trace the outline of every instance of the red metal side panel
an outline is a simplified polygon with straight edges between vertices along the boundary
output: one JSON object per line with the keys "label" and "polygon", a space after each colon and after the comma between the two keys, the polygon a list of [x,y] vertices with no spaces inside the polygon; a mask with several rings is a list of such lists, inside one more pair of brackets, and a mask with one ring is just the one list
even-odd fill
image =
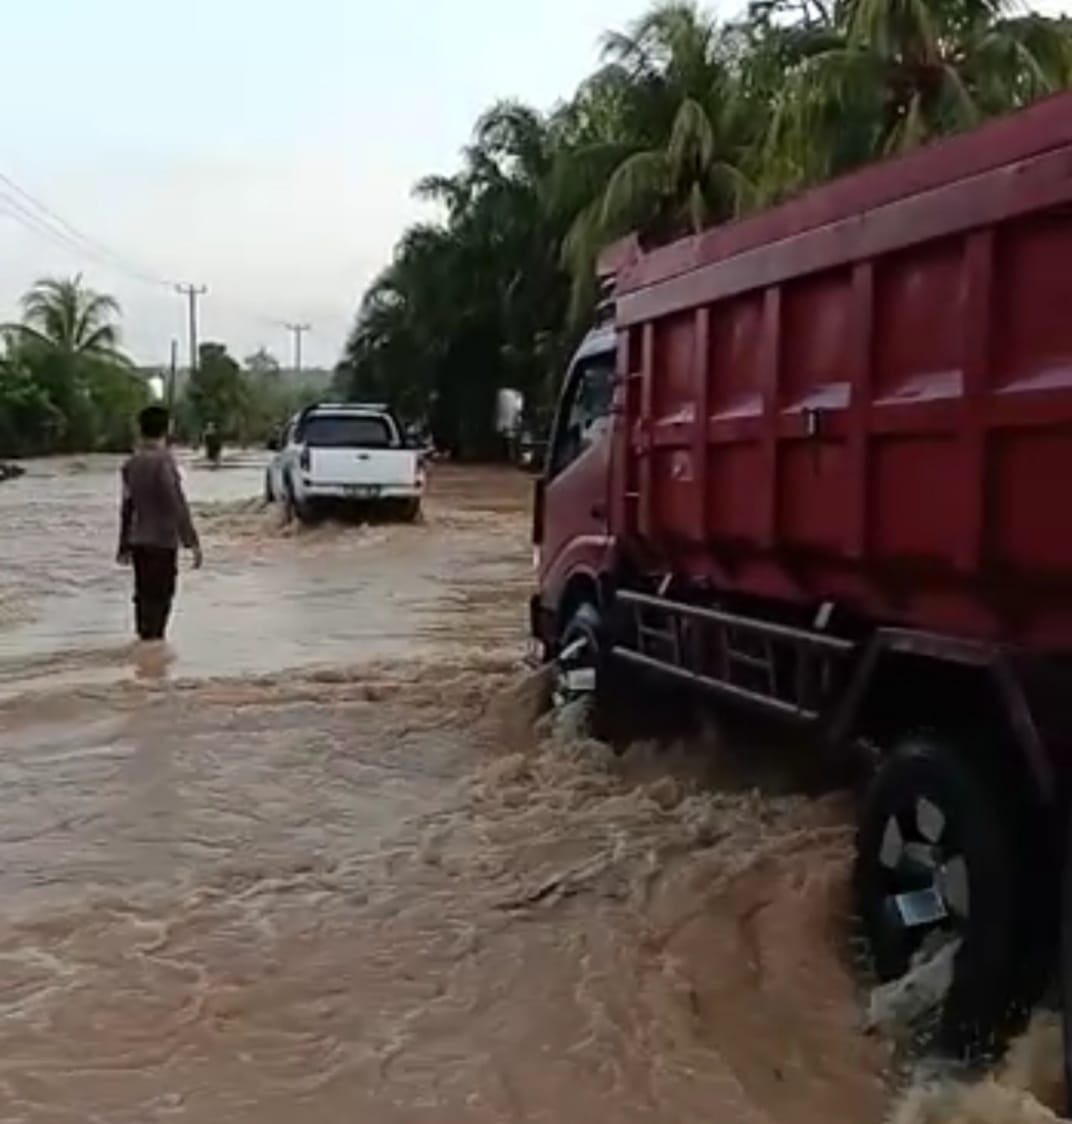
{"label": "red metal side panel", "polygon": [[832,423],[843,418],[849,404],[851,369],[846,343],[850,339],[852,274],[845,268],[794,281],[783,288],[782,353],[779,381],[780,416],[788,422],[795,422],[780,451],[778,484],[779,538],[785,547],[842,555],[848,548],[849,493],[848,452],[844,431],[831,433]]}
{"label": "red metal side panel", "polygon": [[1072,574],[1072,522],[1067,513],[1067,497],[1072,485],[1072,418],[1068,417],[1072,390],[1072,209],[1067,208],[1007,224],[998,234],[994,313],[995,361],[992,398],[991,471],[992,485],[991,534],[993,561],[998,568],[1036,574],[1051,579]]}
{"label": "red metal side panel", "polygon": [[765,404],[764,340],[764,294],[754,293],[724,302],[711,312],[704,377],[707,389],[708,409],[706,424],[701,425],[707,451],[707,488],[702,500],[707,537],[718,540],[751,542],[765,533],[765,514],[763,501],[763,449],[757,440]]}
{"label": "red metal side panel", "polygon": [[[940,241],[882,259],[876,266],[873,341],[872,411],[910,407],[916,412],[945,403],[959,404],[964,394],[966,272],[965,239],[957,237]],[[875,439],[872,445],[871,546],[877,556],[893,556],[950,568],[955,564],[964,528],[962,519],[963,485],[958,445],[952,432],[933,433],[907,425],[904,430]],[[985,322],[974,330],[986,332]]]}
{"label": "red metal side panel", "polygon": [[651,478],[653,513],[652,537],[663,540],[690,540],[694,531],[695,492],[697,473],[691,446],[691,438],[697,417],[699,396],[694,363],[696,315],[694,309],[657,322],[654,335],[654,363],[657,374],[652,395],[651,435],[653,446],[651,457]]}
{"label": "red metal side panel", "polygon": [[[935,149],[912,173],[928,190],[774,243],[759,243],[729,258],[703,256],[691,272],[679,272],[696,241],[636,265],[647,285],[623,293],[618,304],[629,373],[622,446],[627,490],[617,510],[640,512],[635,528],[620,522],[627,550],[631,534],[654,568],[711,580],[744,593],[811,603],[832,598],[876,619],[1040,646],[1072,648],[1072,520],[1065,515],[1065,494],[1072,485],[1072,145],[1067,120],[1049,109],[1030,123],[1048,122],[1055,132],[1020,139],[1035,155],[962,178],[955,151],[968,154],[973,172],[985,157],[977,143]],[[1001,143],[1016,150],[1016,127],[1004,124]],[[830,207],[845,205],[847,188],[836,184]],[[867,181],[874,196],[884,196],[877,171]],[[808,214],[826,208],[820,192]],[[653,261],[669,265],[661,280]]]}

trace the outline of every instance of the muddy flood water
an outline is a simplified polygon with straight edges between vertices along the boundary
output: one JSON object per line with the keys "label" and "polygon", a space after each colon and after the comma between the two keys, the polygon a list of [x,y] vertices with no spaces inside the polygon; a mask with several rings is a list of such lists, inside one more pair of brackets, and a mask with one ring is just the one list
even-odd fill
{"label": "muddy flood water", "polygon": [[184,474],[206,544],[205,570],[184,574],[168,653],[131,646],[128,576],[115,567],[116,461],[41,461],[0,495],[0,1122],[134,1124],[481,1122],[782,1124],[1052,1121],[1059,1072],[1055,1028],[1040,1020],[993,1079],[969,1088],[905,1075],[888,1044],[862,1032],[865,997],[852,967],[846,904],[853,810],[846,796],[803,796],[770,770],[742,770],[714,732],[673,746],[638,742],[620,758],[541,710],[542,682],[524,667],[526,598],[530,589],[529,480],[511,471],[439,470],[423,525],[286,527],[260,503],[264,462],[250,455],[213,472],[185,460]]}

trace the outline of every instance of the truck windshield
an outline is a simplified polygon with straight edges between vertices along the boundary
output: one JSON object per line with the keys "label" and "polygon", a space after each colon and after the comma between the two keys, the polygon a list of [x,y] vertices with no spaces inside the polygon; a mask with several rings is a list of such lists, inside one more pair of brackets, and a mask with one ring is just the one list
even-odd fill
{"label": "truck windshield", "polygon": [[585,360],[571,380],[563,406],[563,413],[553,455],[552,474],[559,473],[580,456],[594,441],[611,410],[614,386],[615,356],[611,354],[595,356]]}
{"label": "truck windshield", "polygon": [[306,419],[303,429],[302,438],[307,446],[314,448],[388,448],[394,444],[391,427],[383,417],[352,415],[335,415],[315,415]]}

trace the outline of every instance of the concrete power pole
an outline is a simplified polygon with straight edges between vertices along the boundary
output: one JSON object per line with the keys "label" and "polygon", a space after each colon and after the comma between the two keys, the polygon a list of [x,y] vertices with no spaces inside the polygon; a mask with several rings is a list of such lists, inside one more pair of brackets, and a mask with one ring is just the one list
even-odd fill
{"label": "concrete power pole", "polygon": [[173,338],[170,342],[170,362],[167,386],[167,391],[166,402],[169,412],[173,412],[174,408],[176,390],[178,341]]}
{"label": "concrete power pole", "polygon": [[190,371],[191,376],[196,372],[198,364],[197,321],[197,298],[207,292],[207,287],[203,285],[197,286],[192,284],[184,285],[175,285],[176,292],[187,297],[189,304],[189,337]]}
{"label": "concrete power pole", "polygon": [[302,366],[302,338],[303,334],[311,329],[311,325],[306,323],[288,323],[284,325],[287,330],[293,333],[294,341],[294,369],[297,377],[300,377]]}

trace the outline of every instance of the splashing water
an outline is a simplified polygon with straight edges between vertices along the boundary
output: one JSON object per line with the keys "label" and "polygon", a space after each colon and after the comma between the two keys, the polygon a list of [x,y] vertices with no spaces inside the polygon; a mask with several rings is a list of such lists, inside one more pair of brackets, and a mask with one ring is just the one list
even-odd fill
{"label": "splashing water", "polygon": [[[528,557],[524,481],[505,474],[443,473],[423,527],[334,526],[292,532],[257,504],[258,464],[235,496],[242,468],[209,479],[187,467],[215,567],[184,587],[172,661],[143,676],[125,638],[125,593],[102,553],[113,519],[112,471],[91,463],[5,485],[4,513],[19,521],[18,559],[0,556],[0,601],[17,580],[32,622],[0,618],[0,778],[6,795],[0,878],[0,1119],[37,1122],[258,1121],[514,1121],[761,1124],[1032,1122],[1053,1119],[1061,1082],[1056,1025],[1041,1016],[991,1079],[971,1086],[923,1075],[898,1095],[888,1044],[863,1032],[865,1012],[847,946],[853,807],[845,795],[804,796],[760,744],[732,748],[713,731],[669,745],[640,739],[616,756],[565,715],[548,715],[549,676],[520,670]],[[66,545],[42,510],[58,520],[73,502],[92,537]],[[81,575],[95,592],[92,612],[73,608],[69,588]]]}

